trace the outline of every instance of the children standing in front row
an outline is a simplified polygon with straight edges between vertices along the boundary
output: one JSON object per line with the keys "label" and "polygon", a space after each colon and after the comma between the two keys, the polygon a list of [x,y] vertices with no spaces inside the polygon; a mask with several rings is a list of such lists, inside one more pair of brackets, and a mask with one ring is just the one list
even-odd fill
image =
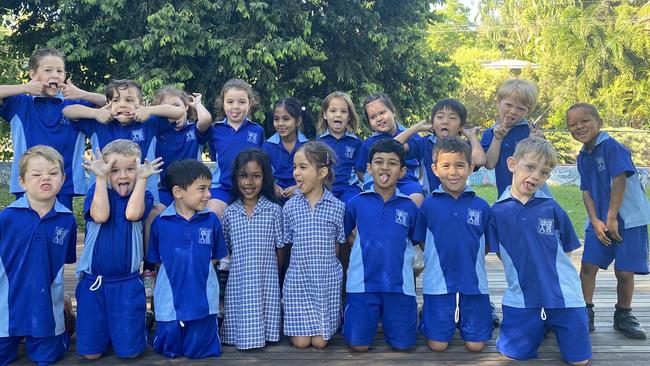
{"label": "children standing in front row", "polygon": [[87,359],[98,359],[112,344],[117,356],[127,358],[135,357],[146,349],[147,341],[145,323],[145,290],[139,274],[144,252],[143,243],[144,222],[153,206],[153,196],[145,187],[147,178],[159,172],[162,162],[158,159],[140,165],[141,151],[134,141],[118,139],[107,144],[103,150],[84,162],[84,168],[96,176],[96,183],[90,188],[84,204],[84,213],[86,221],[86,232],[83,252],[77,267],[77,273],[80,278],[76,289],[77,309],[77,351]]}
{"label": "children standing in front row", "polygon": [[346,302],[343,329],[343,336],[352,349],[358,351],[367,351],[371,345],[380,319],[387,343],[394,348],[404,350],[413,347],[416,342],[417,307],[413,269],[414,249],[410,239],[413,237],[418,210],[414,202],[396,189],[398,182],[407,172],[403,147],[394,139],[381,139],[372,146],[368,159],[367,169],[374,179],[372,188],[351,199],[346,206],[345,227],[347,236],[357,227],[358,232],[351,250],[350,261],[347,274],[346,293]]}
{"label": "children standing in front row", "polygon": [[584,202],[590,222],[585,231],[585,247],[582,260],[581,273],[582,288],[588,311],[590,330],[594,329],[593,297],[596,275],[600,267],[606,269],[614,260],[617,283],[617,300],[614,316],[614,328],[620,331],[626,338],[645,339],[646,335],[635,316],[631,312],[631,304],[634,291],[634,274],[648,274],[648,241],[647,226],[650,222],[650,205],[643,190],[629,150],[606,133],[600,131],[603,122],[596,108],[590,104],[580,103],[570,107],[566,114],[568,128],[574,139],[584,144],[578,156],[577,162]]}
{"label": "children standing in front row", "polygon": [[292,344],[300,349],[312,345],[318,348],[323,348],[338,329],[340,321],[342,266],[337,257],[339,249],[337,245],[345,243],[343,223],[345,210],[344,204],[333,196],[329,190],[334,179],[332,167],[335,163],[335,153],[326,145],[319,142],[308,142],[299,149],[294,158],[294,177],[297,183],[297,192],[284,206],[284,243],[292,243],[291,261],[285,277],[283,290],[284,308],[284,334],[291,337]]}
{"label": "children standing in front row", "polygon": [[284,247],[282,224],[282,209],[275,202],[273,177],[268,157],[259,149],[247,149],[238,155],[233,166],[233,189],[234,201],[224,212],[222,219],[226,243],[232,253],[229,278],[226,289],[225,300],[225,317],[222,329],[223,343],[234,345],[238,349],[262,348],[268,342],[277,342],[280,338],[281,311],[278,266],[279,258],[282,254],[280,248]]}
{"label": "children standing in front row", "polygon": [[422,282],[424,298],[423,313],[420,325],[420,329],[427,339],[428,347],[436,352],[446,350],[457,326],[468,350],[476,352],[481,351],[492,334],[492,319],[485,263],[486,245],[485,234],[491,211],[489,205],[475,194],[466,182],[473,169],[471,150],[469,144],[457,137],[447,137],[436,142],[431,169],[441,181],[440,187],[435,189],[422,205],[417,219],[414,237],[415,241],[424,242],[424,254],[425,268]]}
{"label": "children standing in front row", "polygon": [[169,167],[165,185],[170,188],[174,201],[152,222],[147,257],[148,262],[157,264],[158,275],[154,291],[155,314],[157,322],[153,345],[154,351],[172,358],[183,356],[190,358],[218,357],[221,353],[221,348],[216,315],[219,309],[219,286],[213,262],[228,255],[220,223],[215,214],[206,209],[210,196],[211,172],[203,163],[192,159],[176,161]]}
{"label": "children standing in front row", "polygon": [[0,212],[0,286],[3,290],[0,294],[0,337],[0,364],[5,365],[17,359],[19,342],[25,337],[27,355],[31,360],[40,364],[54,363],[63,356],[69,345],[69,336],[65,330],[64,317],[64,283],[63,272],[65,263],[74,263],[76,258],[76,225],[72,212],[55,199],[65,181],[63,157],[53,148],[38,144],[23,153],[19,163],[19,182],[26,194]]}
{"label": "children standing in front row", "polygon": [[553,199],[540,190],[550,175],[557,162],[557,154],[549,142],[538,138],[528,138],[519,142],[512,157],[507,160],[509,170],[513,174],[512,183],[492,207],[492,218],[489,223],[487,237],[491,251],[498,254],[503,264],[508,285],[502,299],[503,317],[500,334],[496,342],[497,350],[508,357],[524,360],[537,357],[537,351],[547,329],[554,330],[563,360],[574,365],[586,365],[592,356],[587,315],[577,272],[566,253],[577,249],[580,245],[568,215]]}

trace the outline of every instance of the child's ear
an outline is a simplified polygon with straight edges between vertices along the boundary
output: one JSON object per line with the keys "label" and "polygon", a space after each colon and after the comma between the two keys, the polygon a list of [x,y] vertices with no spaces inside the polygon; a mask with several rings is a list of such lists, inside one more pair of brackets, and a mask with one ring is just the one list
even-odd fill
{"label": "child's ear", "polygon": [[23,177],[19,176],[18,179],[19,184],[24,191],[26,191],[26,185],[24,180]]}
{"label": "child's ear", "polygon": [[28,72],[30,79],[35,79],[36,75],[36,70],[31,70],[31,68]]}
{"label": "child's ear", "polygon": [[437,171],[437,167],[435,163],[432,163],[431,165],[431,169],[433,173],[437,176],[438,176]]}
{"label": "child's ear", "polygon": [[407,167],[406,166],[402,166],[400,169],[400,173],[399,178],[403,178],[405,175],[407,171]]}
{"label": "child's ear", "polygon": [[318,175],[319,179],[323,179],[327,176],[329,172],[329,168],[327,167],[321,167],[320,169],[319,167]]}
{"label": "child's ear", "polygon": [[179,186],[175,185],[172,189],[172,194],[174,198],[175,199],[179,198],[178,199],[182,198],[182,190]]}
{"label": "child's ear", "polygon": [[302,117],[300,117],[296,119],[296,127],[300,127],[302,124]]}
{"label": "child's ear", "polygon": [[512,173],[514,173],[515,169],[516,163],[515,159],[512,156],[507,158],[507,162],[508,170]]}

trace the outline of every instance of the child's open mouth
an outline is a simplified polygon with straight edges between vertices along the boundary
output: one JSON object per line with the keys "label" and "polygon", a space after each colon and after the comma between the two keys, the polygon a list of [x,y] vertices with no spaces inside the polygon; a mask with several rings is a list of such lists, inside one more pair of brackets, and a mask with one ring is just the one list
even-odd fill
{"label": "child's open mouth", "polygon": [[118,183],[116,191],[117,191],[120,196],[124,196],[128,195],[129,191],[129,183]]}

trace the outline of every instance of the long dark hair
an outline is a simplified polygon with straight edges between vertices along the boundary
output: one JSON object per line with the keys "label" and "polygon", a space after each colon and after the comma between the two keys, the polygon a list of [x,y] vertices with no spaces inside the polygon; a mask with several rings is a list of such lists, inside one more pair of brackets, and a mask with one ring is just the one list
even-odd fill
{"label": "long dark hair", "polygon": [[262,187],[260,195],[272,202],[277,203],[277,199],[275,196],[274,183],[274,179],[272,174],[272,170],[269,159],[265,152],[257,148],[249,148],[239,153],[235,159],[231,176],[232,177],[231,200],[230,204],[241,198],[241,192],[239,191],[238,180],[238,172],[249,162],[256,162],[261,167],[263,175]]}

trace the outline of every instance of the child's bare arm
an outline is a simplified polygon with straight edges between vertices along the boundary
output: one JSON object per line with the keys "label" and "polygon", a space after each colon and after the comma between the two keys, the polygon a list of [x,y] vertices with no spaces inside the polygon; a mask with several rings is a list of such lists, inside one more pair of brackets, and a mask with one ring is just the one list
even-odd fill
{"label": "child's bare arm", "polygon": [[480,143],[478,137],[479,127],[474,127],[461,130],[463,134],[467,139],[470,144],[471,148],[471,152],[472,162],[476,168],[484,166],[486,162],[486,155]]}
{"label": "child's bare arm", "polygon": [[157,158],[150,162],[145,159],[144,164],[140,164],[137,169],[137,177],[135,186],[127,204],[125,215],[126,219],[130,221],[137,221],[143,218],[145,207],[145,202],[144,204],[147,178],[152,175],[160,173],[160,168],[163,163],[161,158]]}
{"label": "child's bare arm", "polygon": [[106,97],[103,95],[86,91],[79,88],[74,85],[69,78],[66,82],[61,88],[61,91],[65,99],[80,99],[88,101],[99,107],[103,107],[107,104]]}
{"label": "child's bare arm", "polygon": [[605,245],[611,245],[611,239],[607,236],[606,231],[607,231],[605,223],[604,223],[598,218],[595,206],[595,202],[588,191],[583,191],[582,193],[584,205],[593,228],[599,241]]}
{"label": "child's bare arm", "polygon": [[158,105],[154,106],[140,106],[135,109],[135,120],[141,122],[148,120],[152,116],[157,116],[170,119],[174,121],[180,119],[183,115],[185,111],[183,107],[178,107],[170,105]]}
{"label": "child's bare arm", "polygon": [[114,118],[110,110],[110,104],[108,104],[103,107],[98,109],[89,107],[79,104],[66,106],[63,110],[64,116],[73,121],[76,121],[82,119],[93,119],[101,123],[106,123],[110,122]]}
{"label": "child's bare arm", "polygon": [[486,158],[485,167],[488,169],[494,169],[499,160],[501,146],[503,138],[507,135],[509,129],[499,124],[497,124],[493,129],[493,138],[491,143],[486,154]]}
{"label": "child's bare arm", "polygon": [[104,162],[101,152],[98,149],[96,155],[90,152],[90,160],[84,160],[83,165],[84,169],[94,174],[96,178],[95,185],[95,189],[89,213],[93,220],[94,221],[99,224],[105,223],[108,219],[110,215],[110,206],[108,198],[108,176],[116,159],[112,159],[108,162]]}
{"label": "child's bare arm", "polygon": [[408,140],[413,136],[420,132],[424,132],[431,131],[432,125],[426,121],[422,120],[395,136],[394,139],[402,144],[406,153],[409,149]]}
{"label": "child's bare arm", "polygon": [[0,85],[0,106],[2,103],[2,99],[12,96],[22,94],[27,94],[36,96],[43,94],[44,89],[48,84],[38,81],[32,80],[26,84],[12,85]]}
{"label": "child's bare arm", "polygon": [[620,234],[618,224],[618,214],[622,204],[627,181],[627,177],[625,173],[621,173],[612,179],[612,186],[610,196],[610,201],[607,216],[606,228],[611,238],[617,241],[622,241],[623,239]]}
{"label": "child's bare arm", "polygon": [[196,126],[199,132],[202,133],[206,132],[210,126],[212,122],[212,117],[209,111],[205,107],[202,103],[202,94],[198,93],[192,93],[189,105],[196,110],[197,114],[197,124]]}

